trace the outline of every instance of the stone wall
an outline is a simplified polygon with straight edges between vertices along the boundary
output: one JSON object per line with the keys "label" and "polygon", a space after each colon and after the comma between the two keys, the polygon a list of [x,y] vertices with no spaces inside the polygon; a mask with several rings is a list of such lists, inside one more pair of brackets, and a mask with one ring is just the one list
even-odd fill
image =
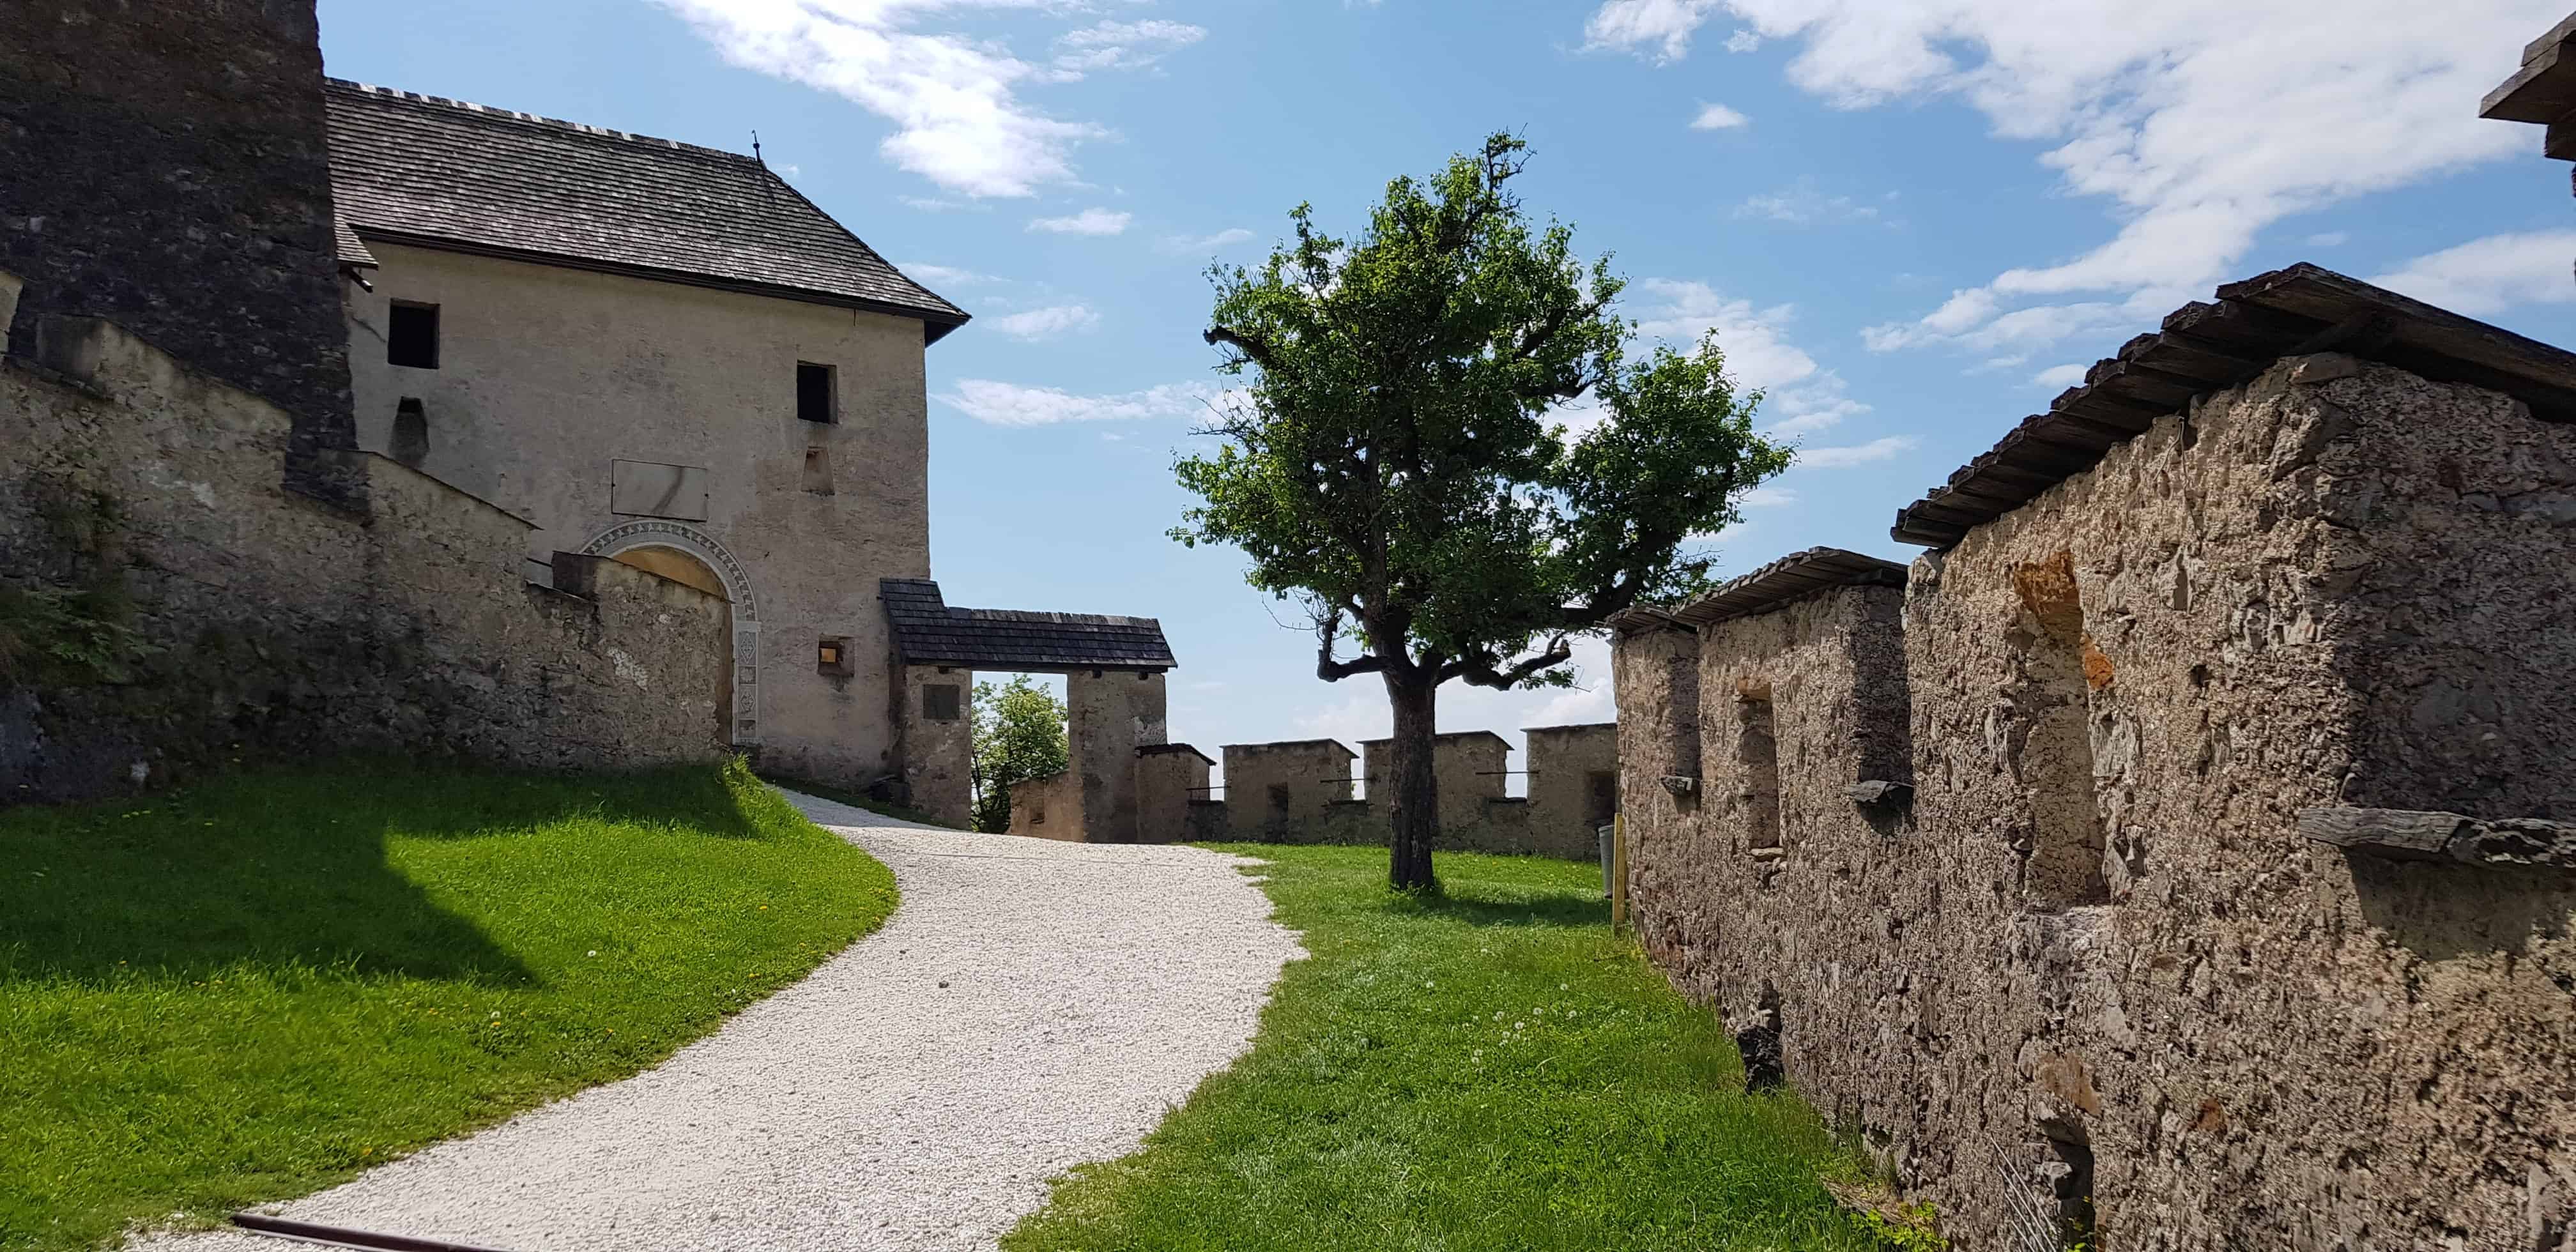
{"label": "stone wall", "polygon": [[9,353],[34,356],[37,321],[47,313],[107,317],[196,370],[265,398],[297,418],[290,451],[299,488],[354,506],[359,484],[312,454],[353,447],[345,332],[340,320],[317,29],[312,0],[23,0],[0,25],[0,222],[0,265],[29,281],[28,299],[5,331]]}
{"label": "stone wall", "polygon": [[[1488,801],[1505,799],[1510,744],[1492,730],[1436,734],[1432,747],[1434,779],[1442,828],[1440,842],[1448,846],[1463,846],[1485,826]],[[1375,739],[1362,742],[1364,797],[1372,804],[1393,787],[1392,739]],[[1383,842],[1386,837],[1382,831],[1376,841]]]}
{"label": "stone wall", "polygon": [[1334,739],[1224,745],[1223,754],[1227,838],[1244,841],[1275,842],[1318,841],[1312,833],[1324,826],[1329,806],[1351,799],[1351,765],[1357,754]]}
{"label": "stone wall", "polygon": [[[0,361],[0,444],[12,452],[0,485],[0,633],[0,793],[21,800],[78,799],[245,759],[395,748],[549,767],[616,768],[719,757],[726,607],[720,598],[623,566],[566,556],[557,568],[563,591],[530,586],[523,573],[527,522],[379,456],[337,452],[336,471],[364,488],[365,514],[324,506],[282,484],[279,471],[298,438],[298,417],[193,369],[109,322],[53,316],[41,324],[47,362]],[[47,641],[86,640],[93,659],[68,665],[36,655]]]}
{"label": "stone wall", "polygon": [[1068,769],[1043,778],[1026,780],[1011,786],[1011,834],[1073,842],[1088,842],[1084,813],[1082,776]]}
{"label": "stone wall", "polygon": [[1139,821],[1139,748],[1166,742],[1166,682],[1162,673],[1137,671],[1084,671],[1066,675],[1066,693],[1069,769],[1083,778],[1084,824],[1096,841],[1133,842]]}
{"label": "stone wall", "polygon": [[1617,724],[1597,724],[1528,728],[1526,732],[1528,852],[1572,859],[1589,859],[1598,856],[1597,828],[1610,822],[1617,812]]}
{"label": "stone wall", "polygon": [[953,667],[900,664],[898,660],[890,686],[896,706],[890,719],[896,728],[895,752],[902,764],[905,802],[946,824],[963,829],[973,827],[973,794],[971,741],[973,673]]}
{"label": "stone wall", "polygon": [[[2576,887],[2561,870],[2388,862],[2306,841],[2297,814],[2310,806],[2357,805],[2576,818],[2562,693],[2576,676],[2564,587],[2576,560],[2576,429],[2537,422],[2511,397],[2339,357],[2287,360],[2246,386],[2207,396],[1912,570],[1905,590],[1828,590],[1761,616],[1624,634],[1617,649],[1623,785],[1639,936],[1680,988],[1715,1008],[1831,1118],[1855,1122],[1908,1189],[1937,1203],[1960,1247],[2056,1247],[2062,1220],[2088,1215],[2108,1248],[2561,1248],[2576,1228],[2576,1004]],[[1912,806],[1856,799],[1853,782],[1911,783]]]}
{"label": "stone wall", "polygon": [[[1586,820],[1592,774],[1614,769],[1615,727],[1606,724],[1532,730],[1533,759],[1528,798],[1505,795],[1509,742],[1490,730],[1442,734],[1434,742],[1434,769],[1443,822],[1439,849],[1504,854],[1537,854],[1589,860],[1597,855],[1597,840]],[[1350,750],[1330,739],[1226,746],[1224,800],[1196,805],[1184,820],[1194,839],[1288,843],[1383,844],[1389,839],[1387,814],[1370,799],[1349,794]],[[1374,779],[1387,769],[1390,740],[1364,742],[1367,776]],[[1539,769],[1540,753],[1555,764]]]}
{"label": "stone wall", "polygon": [[1157,744],[1136,748],[1138,809],[1135,842],[1154,844],[1186,842],[1197,838],[1190,821],[1194,805],[1207,799],[1212,761],[1188,744]]}

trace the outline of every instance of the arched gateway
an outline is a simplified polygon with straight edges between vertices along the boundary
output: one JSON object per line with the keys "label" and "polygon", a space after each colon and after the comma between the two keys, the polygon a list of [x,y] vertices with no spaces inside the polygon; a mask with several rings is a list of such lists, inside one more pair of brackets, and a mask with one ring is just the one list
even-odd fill
{"label": "arched gateway", "polygon": [[585,555],[605,556],[723,597],[731,603],[732,676],[727,718],[733,743],[746,746],[759,742],[760,719],[759,684],[761,627],[755,590],[746,569],[717,539],[694,527],[667,519],[629,521],[605,531],[582,549]]}

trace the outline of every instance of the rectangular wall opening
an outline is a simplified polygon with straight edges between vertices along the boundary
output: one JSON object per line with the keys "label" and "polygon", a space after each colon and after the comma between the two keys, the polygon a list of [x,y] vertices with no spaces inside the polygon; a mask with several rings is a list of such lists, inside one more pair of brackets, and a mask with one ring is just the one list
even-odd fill
{"label": "rectangular wall opening", "polygon": [[2031,825],[2024,886],[2025,899],[2043,909],[2108,902],[2108,885],[2104,869],[2105,837],[2095,789],[2091,710],[2085,652],[2088,642],[2069,555],[2062,551],[2048,562],[2018,566],[2013,577],[2025,609],[2005,637],[2021,672],[2008,693],[2020,742],[2012,747],[2013,765],[2028,798]]}
{"label": "rectangular wall opening", "polygon": [[1617,772],[1608,770],[1587,771],[1585,778],[1585,825],[1593,828],[1610,823],[1618,811]]}
{"label": "rectangular wall opening", "polygon": [[439,305],[395,301],[390,307],[387,337],[388,364],[410,368],[439,369]]}
{"label": "rectangular wall opening", "polygon": [[801,420],[822,424],[837,423],[836,370],[830,365],[799,362],[796,370],[797,414]]}
{"label": "rectangular wall opening", "polygon": [[1775,849],[1782,846],[1781,786],[1773,705],[1768,684],[1747,682],[1740,690],[1738,700],[1739,720],[1736,758],[1741,771],[1738,802],[1749,849]]}

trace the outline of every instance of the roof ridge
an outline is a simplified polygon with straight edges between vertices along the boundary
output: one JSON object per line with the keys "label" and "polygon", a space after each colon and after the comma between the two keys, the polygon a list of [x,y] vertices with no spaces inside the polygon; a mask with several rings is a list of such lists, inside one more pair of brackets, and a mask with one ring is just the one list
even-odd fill
{"label": "roof ridge", "polygon": [[482,120],[511,122],[597,138],[651,146],[712,157],[768,170],[764,160],[751,155],[675,140],[444,97],[339,78],[325,78],[327,86],[383,98],[431,106]]}

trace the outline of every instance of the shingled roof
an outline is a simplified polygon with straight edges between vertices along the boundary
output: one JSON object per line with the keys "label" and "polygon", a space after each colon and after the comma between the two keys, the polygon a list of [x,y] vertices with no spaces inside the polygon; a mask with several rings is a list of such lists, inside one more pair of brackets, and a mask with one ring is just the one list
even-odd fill
{"label": "shingled roof", "polygon": [[1902,586],[1906,579],[1906,566],[1838,548],[1816,547],[1792,553],[1728,582],[1670,613],[1675,621],[1692,626],[1702,626],[1770,611],[1812,594],[1846,586]]}
{"label": "shingled roof", "polygon": [[1121,616],[972,609],[946,606],[936,581],[924,579],[886,579],[880,581],[880,599],[884,602],[900,655],[906,664],[947,665],[1000,671],[1105,669],[1158,670],[1173,668],[1177,663],[1156,620]]}
{"label": "shingled roof", "polygon": [[2313,265],[2301,264],[2218,288],[2216,303],[2190,303],[2163,319],[2160,331],[2136,337],[2088,371],[2084,383],[2059,395],[2046,413],[2026,418],[1995,446],[1898,514],[1891,535],[1902,542],[1946,549],[1971,529],[2019,507],[2056,483],[2091,469],[2107,451],[2149,428],[2155,419],[2185,410],[2195,396],[2245,383],[2284,357],[2331,351],[2353,354],[2434,380],[2486,387],[2521,398],[2542,421],[2576,422],[2576,355]]}
{"label": "shingled roof", "polygon": [[753,157],[340,80],[328,80],[325,91],[340,258],[345,265],[374,265],[366,240],[493,255],[889,313],[923,320],[927,342],[968,321],[967,313],[910,279]]}

